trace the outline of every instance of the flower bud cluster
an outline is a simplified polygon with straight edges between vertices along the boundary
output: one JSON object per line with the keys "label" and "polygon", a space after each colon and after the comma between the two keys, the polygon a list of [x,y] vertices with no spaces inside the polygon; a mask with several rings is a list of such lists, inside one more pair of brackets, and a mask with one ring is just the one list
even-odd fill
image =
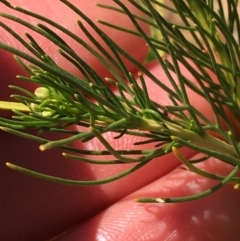
{"label": "flower bud cluster", "polygon": [[52,110],[50,107],[46,107],[54,104],[58,103],[57,102],[53,95],[51,94],[49,89],[45,87],[39,87],[35,90],[34,94],[35,94],[37,98],[35,99],[39,100],[39,104],[33,103],[30,104],[30,109],[35,113],[40,114],[44,117],[52,117],[55,113],[57,111]]}
{"label": "flower bud cluster", "polygon": [[72,106],[72,104],[67,101],[64,97],[64,96],[52,89],[44,87],[38,87],[35,91],[34,93],[39,103],[31,103],[30,106],[31,110],[35,113],[40,114],[44,117],[57,117],[64,114],[64,112],[68,112],[65,114],[76,113],[77,109]]}

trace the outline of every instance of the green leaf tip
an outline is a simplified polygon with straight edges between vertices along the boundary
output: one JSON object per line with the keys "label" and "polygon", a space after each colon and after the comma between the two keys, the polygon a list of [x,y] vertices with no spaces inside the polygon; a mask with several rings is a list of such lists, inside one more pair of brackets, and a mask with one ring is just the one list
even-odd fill
{"label": "green leaf tip", "polygon": [[8,162],[4,163],[6,164],[6,166],[12,169],[14,169],[14,164],[12,164]]}
{"label": "green leaf tip", "polygon": [[143,198],[139,198],[135,199],[135,202],[144,203],[164,203],[166,202],[165,199],[161,198],[150,198],[147,197]]}

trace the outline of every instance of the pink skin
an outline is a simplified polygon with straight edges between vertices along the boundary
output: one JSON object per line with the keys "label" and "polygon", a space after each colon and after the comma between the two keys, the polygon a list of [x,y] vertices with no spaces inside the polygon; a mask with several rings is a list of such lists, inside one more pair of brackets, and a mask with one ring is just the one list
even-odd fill
{"label": "pink skin", "polygon": [[[41,153],[38,149],[38,144],[1,132],[1,163],[0,174],[4,182],[0,183],[1,193],[5,194],[1,200],[0,239],[12,241],[17,240],[45,240],[58,235],[68,230],[59,240],[84,240],[88,241],[97,240],[127,240],[157,240],[168,241],[187,240],[191,241],[200,240],[240,240],[239,224],[240,220],[240,211],[238,207],[240,199],[240,191],[234,191],[232,186],[228,185],[218,192],[199,201],[180,204],[140,204],[133,201],[137,197],[149,196],[160,197],[173,197],[189,195],[202,191],[217,183],[179,168],[179,161],[171,154],[155,160],[142,169],[131,175],[115,182],[99,186],[83,187],[72,187],[51,183],[30,177],[11,171],[4,166],[7,161],[41,172],[71,179],[88,180],[104,178],[113,175],[126,168],[126,166],[94,166],[80,163],[62,158],[60,150],[53,150]],[[57,1],[47,1],[19,1],[15,0],[10,3],[20,6],[26,5],[30,9],[41,13],[52,18],[81,36],[80,30],[76,26],[75,21],[78,17]],[[15,79],[15,75],[24,73],[8,53],[1,51],[0,66],[1,78],[4,82],[1,88],[1,99],[7,99],[11,92],[7,87],[8,84],[24,84]],[[146,57],[147,49],[143,41],[135,37],[102,27],[120,45],[137,59],[141,61]],[[93,19],[99,18],[126,26],[132,26],[123,16],[94,7],[93,1],[72,1]],[[106,70],[86,51],[72,42],[73,47],[102,77],[109,76]],[[198,165],[204,169],[219,174],[228,174],[231,168],[212,158],[205,163]],[[73,73],[78,74],[75,69],[57,56],[56,49],[45,40],[41,38],[41,43],[56,60],[59,64]],[[168,104],[167,96],[146,78],[149,91],[151,97],[163,104]],[[192,103],[206,115],[211,116],[211,111],[204,101],[193,94],[189,92]],[[131,148],[132,143],[140,140],[139,138],[125,137],[111,144],[118,149]],[[148,65],[149,70],[167,84],[167,79],[160,67],[155,62]],[[0,40],[20,48],[19,44],[5,33],[0,35]],[[182,149],[181,153],[188,158],[201,155],[187,149]],[[84,148],[102,148],[98,141],[94,140],[84,146]],[[126,62],[129,70],[136,73],[138,69]],[[23,28],[15,24],[10,25],[21,33]],[[4,6],[0,5],[3,12],[13,12]],[[191,76],[186,69],[181,68],[185,74]],[[24,16],[18,15],[29,21],[35,21]],[[112,135],[105,137],[110,140]],[[76,146],[83,146],[76,142]],[[110,0],[105,2],[113,4]],[[147,32],[147,27],[143,26]]]}

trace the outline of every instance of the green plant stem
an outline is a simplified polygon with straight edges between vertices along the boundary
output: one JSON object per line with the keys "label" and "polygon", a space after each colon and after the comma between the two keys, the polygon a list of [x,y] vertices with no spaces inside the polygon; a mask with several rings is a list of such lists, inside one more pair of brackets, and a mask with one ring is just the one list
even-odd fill
{"label": "green plant stem", "polygon": [[0,102],[0,109],[5,110],[6,110],[10,111],[14,109],[15,110],[23,111],[28,112],[30,111],[28,107],[25,105],[21,103],[17,102],[1,101]]}

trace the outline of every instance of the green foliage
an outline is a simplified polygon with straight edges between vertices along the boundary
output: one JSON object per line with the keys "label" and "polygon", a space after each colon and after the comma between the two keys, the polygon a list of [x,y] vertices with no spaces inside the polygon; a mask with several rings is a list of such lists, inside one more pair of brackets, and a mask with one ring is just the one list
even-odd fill
{"label": "green foliage", "polygon": [[[0,47],[15,55],[16,60],[28,72],[30,77],[18,76],[19,79],[36,83],[41,86],[33,93],[16,86],[9,86],[22,94],[11,95],[18,102],[13,105],[15,116],[11,119],[0,118],[1,130],[41,143],[40,151],[58,147],[64,150],[63,155],[68,158],[94,164],[114,164],[135,163],[134,167],[115,176],[106,179],[89,181],[69,180],[38,173],[13,164],[7,163],[10,168],[39,178],[70,185],[92,185],[106,183],[123,177],[137,170],[155,158],[173,151],[177,158],[190,170],[211,179],[219,180],[219,184],[213,188],[189,197],[171,198],[141,198],[136,200],[142,202],[180,202],[194,200],[209,195],[229,182],[234,182],[239,188],[240,179],[236,176],[240,166],[239,136],[235,134],[235,130],[226,113],[226,108],[230,110],[237,123],[240,113],[240,93],[239,39],[234,38],[234,30],[240,36],[239,16],[237,10],[237,1],[231,0],[227,1],[227,7],[225,11],[220,0],[214,5],[215,1],[197,0],[172,0],[172,7],[153,0],[129,0],[129,2],[141,11],[146,16],[145,18],[132,14],[121,1],[113,0],[119,7],[114,7],[98,4],[98,6],[127,15],[135,27],[134,31],[100,21],[100,23],[143,38],[149,47],[152,57],[158,61],[171,83],[171,88],[162,83],[160,79],[147,70],[144,65],[133,58],[97,27],[95,23],[67,0],[59,0],[78,14],[80,18],[91,26],[109,48],[111,53],[107,52],[90,34],[79,20],[78,25],[90,41],[99,51],[97,51],[78,36],[52,20],[18,7],[13,7],[8,1],[0,0],[2,4],[40,20],[45,24],[33,25],[13,15],[0,12],[0,17],[19,23],[40,34],[59,47],[59,54],[79,69],[83,77],[79,78],[63,69],[54,62],[30,34],[26,34],[28,42],[1,21],[0,26],[15,37],[31,54],[22,51],[0,42]],[[75,40],[95,56],[109,71],[113,78],[102,79],[66,42],[46,26],[53,26]],[[140,144],[156,143],[154,149],[134,150],[115,150],[105,138],[103,134],[108,132],[116,133],[115,138],[120,138],[124,135],[141,136],[143,140]],[[219,176],[199,169],[193,164],[205,160],[211,156],[232,165],[232,171],[226,176]],[[167,93],[172,104],[164,107],[150,98],[144,78],[147,77]],[[214,116],[214,122],[192,105],[186,90],[190,89],[209,103]],[[96,138],[104,145],[105,150],[86,150],[76,149],[70,146],[76,140],[86,142]],[[205,154],[206,158],[190,161],[183,157],[178,150],[182,145]],[[49,132],[64,133],[67,138],[56,140],[48,140],[26,133],[30,129],[35,129],[39,132]],[[123,56],[139,69],[138,82],[128,70],[122,60]],[[160,12],[168,12],[179,16],[183,24],[178,24],[166,21]],[[154,34],[149,37],[139,25],[139,21],[143,21],[152,27]],[[181,73],[180,63],[188,69],[196,80],[195,84]],[[1,101],[0,108],[12,109],[8,102]],[[73,131],[68,128],[74,125],[82,126],[82,131]],[[112,155],[114,160],[104,161],[105,155]],[[161,54],[162,52],[171,56],[168,60]],[[210,73],[215,73],[217,81],[213,80]],[[191,41],[186,36],[186,32],[192,37]],[[112,92],[112,85],[118,92]],[[173,77],[173,72],[177,77],[177,82]],[[226,128],[222,129],[222,120]]]}

